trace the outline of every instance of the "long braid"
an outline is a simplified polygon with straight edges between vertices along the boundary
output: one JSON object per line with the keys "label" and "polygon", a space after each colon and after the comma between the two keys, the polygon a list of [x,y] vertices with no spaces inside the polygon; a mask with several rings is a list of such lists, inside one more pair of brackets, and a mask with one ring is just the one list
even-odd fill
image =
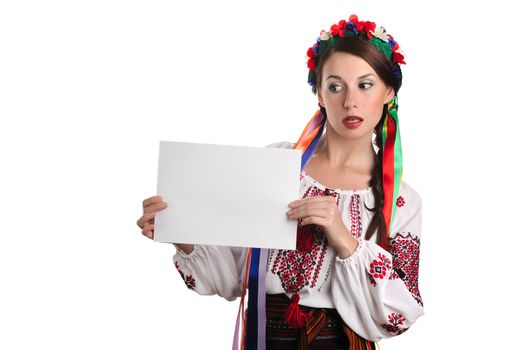
{"label": "long braid", "polygon": [[375,206],[370,208],[365,205],[366,209],[374,213],[365,235],[365,239],[369,240],[374,234],[377,230],[377,238],[385,234],[386,228],[385,218],[382,212],[384,196],[382,176],[383,172],[382,161],[383,152],[382,137],[381,138],[384,121],[387,116],[387,105],[384,106],[382,117],[375,128],[375,143],[378,149],[378,151],[375,157],[375,163],[370,184],[373,193]]}

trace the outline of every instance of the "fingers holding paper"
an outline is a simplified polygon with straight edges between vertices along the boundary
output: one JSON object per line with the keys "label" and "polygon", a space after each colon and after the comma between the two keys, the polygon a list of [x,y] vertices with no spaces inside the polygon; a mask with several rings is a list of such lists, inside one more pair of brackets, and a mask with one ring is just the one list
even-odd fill
{"label": "fingers holding paper", "polygon": [[142,234],[148,238],[153,239],[154,234],[155,216],[157,212],[166,208],[168,203],[162,201],[162,197],[157,195],[148,198],[143,201],[143,215],[137,220],[137,224],[142,230]]}
{"label": "fingers holding paper", "polygon": [[291,208],[287,213],[289,219],[302,219],[302,225],[313,224],[320,226],[325,233],[329,244],[335,248],[339,253],[340,257],[348,256],[354,251],[357,245],[357,241],[352,236],[343,222],[338,207],[336,198],[332,196],[315,196],[289,202],[289,208]]}

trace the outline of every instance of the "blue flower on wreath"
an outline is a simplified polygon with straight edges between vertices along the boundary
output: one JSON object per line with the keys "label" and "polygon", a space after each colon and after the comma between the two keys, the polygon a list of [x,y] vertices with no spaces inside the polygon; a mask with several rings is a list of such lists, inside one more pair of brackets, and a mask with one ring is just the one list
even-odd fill
{"label": "blue flower on wreath", "polygon": [[402,74],[401,69],[399,65],[395,65],[392,72],[393,72],[393,73],[398,80],[402,80]]}
{"label": "blue flower on wreath", "polygon": [[356,28],[356,25],[352,22],[347,22],[346,25],[346,30],[350,30],[354,32],[354,34],[357,34],[358,32]]}

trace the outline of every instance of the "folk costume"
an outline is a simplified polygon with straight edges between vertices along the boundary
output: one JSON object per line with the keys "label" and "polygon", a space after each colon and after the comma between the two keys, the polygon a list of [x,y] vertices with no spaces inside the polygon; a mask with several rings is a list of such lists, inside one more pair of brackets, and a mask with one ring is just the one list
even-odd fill
{"label": "folk costume", "polygon": [[[382,214],[385,220],[386,234],[380,237],[376,232],[369,240],[364,237],[372,218],[375,201],[371,187],[354,190],[329,188],[312,177],[303,169],[316,147],[325,127],[326,113],[322,106],[312,117],[296,143],[285,141],[272,144],[266,147],[302,149],[300,198],[323,195],[335,197],[345,226],[358,242],[358,248],[348,257],[342,260],[328,242],[323,231],[316,225],[303,225],[298,219],[297,250],[267,249],[196,245],[189,255],[178,248],[173,258],[176,268],[189,289],[204,295],[216,294],[230,301],[242,296],[232,349],[237,349],[241,339],[241,349],[320,349],[344,347],[350,349],[375,349],[377,340],[402,334],[424,313],[422,300],[418,287],[419,255],[422,215],[422,201],[416,190],[402,180],[402,154],[397,112],[399,99],[395,96],[387,105],[383,117],[381,152],[383,196]],[[384,54],[391,64],[393,73],[401,81],[400,64],[405,64],[403,55],[397,42],[381,27],[372,22],[358,20],[357,16],[351,15],[348,20],[342,20],[332,26],[330,32],[322,30],[315,44],[307,50],[308,82],[316,94],[316,68],[321,57],[343,37],[356,36],[368,42]],[[247,313],[244,312],[247,286],[249,291]],[[239,336],[240,323],[243,330]]]}

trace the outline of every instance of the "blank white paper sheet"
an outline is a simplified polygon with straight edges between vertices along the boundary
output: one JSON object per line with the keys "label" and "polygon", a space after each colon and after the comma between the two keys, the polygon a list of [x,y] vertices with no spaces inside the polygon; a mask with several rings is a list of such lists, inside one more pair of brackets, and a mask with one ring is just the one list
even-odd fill
{"label": "blank white paper sheet", "polygon": [[164,242],[283,249],[296,249],[297,220],[287,219],[288,203],[299,198],[301,162],[301,150],[291,149],[221,145],[165,141],[160,141],[157,192],[169,206],[156,214],[154,236],[155,241]]}

